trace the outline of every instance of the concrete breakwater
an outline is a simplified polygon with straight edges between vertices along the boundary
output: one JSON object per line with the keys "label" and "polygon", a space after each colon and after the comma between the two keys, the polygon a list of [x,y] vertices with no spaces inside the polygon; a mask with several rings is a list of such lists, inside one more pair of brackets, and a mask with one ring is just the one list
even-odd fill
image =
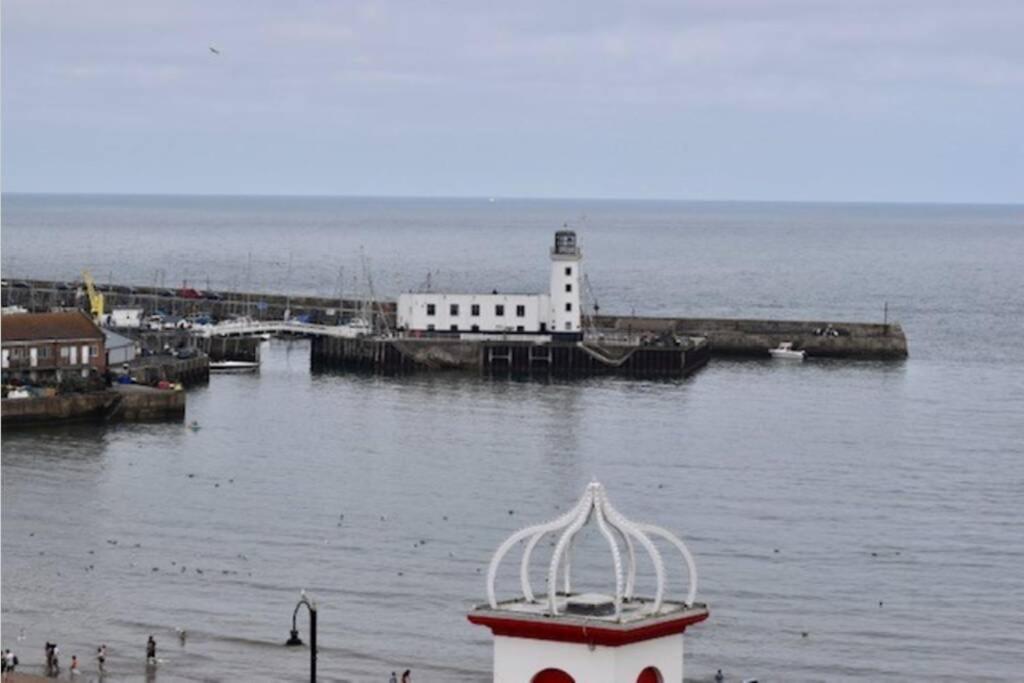
{"label": "concrete breakwater", "polygon": [[[883,360],[900,360],[908,357],[908,341],[899,323],[887,324],[820,320],[816,321],[600,315],[593,319],[593,327],[641,334],[671,332],[686,336],[705,336],[709,341],[712,355],[765,357],[769,348],[789,340],[813,357]],[[387,301],[370,304],[361,300],[259,293],[219,292],[216,299],[184,298],[176,291],[152,287],[121,287],[119,291],[111,289],[106,294],[108,306],[136,306],[150,312],[161,310],[181,315],[203,311],[221,317],[244,314],[263,319],[281,319],[287,310],[290,316],[307,316],[314,322],[333,324],[348,316],[368,312],[394,326],[396,303]],[[20,305],[32,310],[47,310],[52,306],[88,306],[88,302],[67,284],[40,280],[24,280],[3,287],[3,305]],[[815,334],[815,330],[825,330],[830,324],[838,335]],[[225,356],[242,360],[234,347]]]}
{"label": "concrete breakwater", "polygon": [[184,391],[161,390],[133,385],[125,385],[102,391],[35,398],[17,399],[3,399],[0,413],[3,427],[51,426],[55,424],[78,422],[134,422],[184,419],[186,400]]}
{"label": "concrete breakwater", "polygon": [[685,318],[669,318],[614,316],[600,316],[594,321],[598,327],[630,332],[669,332],[681,335],[699,335],[708,339],[714,355],[731,356],[766,357],[769,349],[783,342],[792,342],[795,348],[804,350],[812,357],[894,360],[905,359],[908,355],[908,345],[904,331],[898,323],[884,324],[831,321],[801,321],[745,319]]}
{"label": "concrete breakwater", "polygon": [[706,364],[710,356],[710,349],[704,340],[687,340],[680,345],[648,346],[603,346],[553,342],[541,344],[511,340],[489,341],[469,341],[441,338],[349,339],[330,337],[314,337],[311,343],[311,363],[314,368],[393,372],[448,369],[479,372],[492,375],[547,376],[580,377],[609,374],[648,378],[685,376]]}

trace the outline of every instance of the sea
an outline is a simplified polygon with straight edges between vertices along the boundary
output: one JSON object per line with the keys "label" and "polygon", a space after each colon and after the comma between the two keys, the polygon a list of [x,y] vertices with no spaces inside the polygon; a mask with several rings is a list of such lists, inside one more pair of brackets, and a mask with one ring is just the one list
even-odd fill
{"label": "sea", "polygon": [[[389,298],[408,290],[541,291],[547,287],[552,232],[566,225],[578,232],[588,281],[586,303],[606,313],[901,323],[909,341],[909,359],[897,362],[809,360],[804,363],[717,359],[686,380],[520,381],[428,372],[398,377],[311,371],[307,341],[271,340],[258,375],[212,376],[208,385],[189,391],[186,422],[3,430],[2,453],[2,644],[17,651],[24,670],[41,672],[45,641],[58,642],[64,665],[77,653],[88,680],[96,679],[95,648],[108,646],[107,681],[300,681],[308,679],[309,650],[284,647],[301,590],[317,603],[320,680],[371,682],[410,668],[414,682],[477,682],[491,679],[491,633],[466,621],[466,612],[485,599],[487,564],[502,540],[522,526],[556,517],[596,479],[627,518],[660,525],[680,534],[694,554],[699,572],[698,598],[710,606],[710,618],[686,632],[686,681],[711,681],[719,668],[729,681],[1019,681],[1024,663],[1024,217],[1024,206],[474,199],[11,195],[2,196],[2,277],[76,279],[85,268],[103,283]],[[611,556],[598,533],[587,531],[573,556],[578,589],[613,591]],[[685,595],[685,565],[666,548],[669,596]],[[498,574],[499,597],[517,594],[517,555]],[[151,633],[158,643],[159,667],[146,672],[145,643]],[[641,561],[638,593],[655,588],[650,562]],[[531,579],[542,588],[546,554],[539,552]],[[308,615],[298,612],[297,630],[308,643]]]}

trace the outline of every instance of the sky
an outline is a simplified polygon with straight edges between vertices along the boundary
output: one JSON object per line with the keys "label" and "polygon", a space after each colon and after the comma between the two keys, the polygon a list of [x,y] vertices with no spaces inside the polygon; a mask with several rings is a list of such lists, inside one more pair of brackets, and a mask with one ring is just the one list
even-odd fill
{"label": "sky", "polygon": [[380,195],[1019,203],[1024,198],[1024,1],[854,0],[465,1],[407,2],[300,0],[2,0],[2,190],[10,192]]}

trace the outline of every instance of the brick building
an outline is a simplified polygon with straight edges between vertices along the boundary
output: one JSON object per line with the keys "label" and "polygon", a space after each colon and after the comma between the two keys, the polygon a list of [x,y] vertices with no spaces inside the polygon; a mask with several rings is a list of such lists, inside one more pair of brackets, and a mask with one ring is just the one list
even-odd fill
{"label": "brick building", "polygon": [[2,369],[4,383],[14,378],[32,382],[59,381],[69,376],[94,377],[102,375],[106,370],[105,338],[103,332],[85,312],[75,310],[49,313],[22,313],[2,316],[0,320],[0,335],[2,339]]}

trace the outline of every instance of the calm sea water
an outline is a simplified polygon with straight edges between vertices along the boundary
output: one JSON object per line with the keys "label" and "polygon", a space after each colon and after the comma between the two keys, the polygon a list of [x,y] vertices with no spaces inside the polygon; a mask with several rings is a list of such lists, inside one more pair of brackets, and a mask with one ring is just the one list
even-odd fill
{"label": "calm sea water", "polygon": [[[297,592],[304,587],[320,602],[320,669],[326,680],[385,681],[390,671],[412,668],[417,681],[484,681],[490,673],[489,634],[463,618],[470,605],[482,599],[489,553],[513,530],[563,510],[595,476],[626,515],[676,529],[694,550],[712,619],[687,634],[687,680],[708,681],[716,669],[765,681],[1018,681],[1024,644],[1024,525],[1024,208],[557,201],[4,196],[2,262],[4,277],[74,277],[87,266],[102,280],[311,292],[364,293],[362,250],[380,296],[432,282],[437,288],[538,290],[546,286],[550,233],[567,221],[579,231],[595,296],[607,312],[879,320],[885,300],[910,337],[911,358],[904,363],[718,361],[685,382],[510,382],[425,374],[398,379],[310,373],[306,343],[272,341],[259,376],[216,377],[189,395],[188,418],[203,425],[196,433],[179,424],[7,432],[3,435],[2,646],[19,649],[22,663],[42,663],[42,642],[53,639],[91,668],[100,641],[110,646],[110,680],[142,680],[145,637],[154,633],[161,649],[158,681],[304,680],[309,652],[284,649]],[[578,561],[582,586],[606,589],[606,550],[589,537]],[[503,592],[516,589],[511,566],[500,578]],[[191,634],[183,649],[173,637],[176,626]]]}

